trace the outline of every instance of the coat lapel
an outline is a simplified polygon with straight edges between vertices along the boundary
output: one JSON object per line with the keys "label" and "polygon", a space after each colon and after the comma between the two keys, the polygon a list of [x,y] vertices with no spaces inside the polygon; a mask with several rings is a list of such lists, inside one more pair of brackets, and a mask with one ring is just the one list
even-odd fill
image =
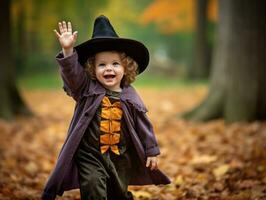
{"label": "coat lapel", "polygon": [[120,98],[122,102],[127,102],[131,104],[134,108],[141,112],[146,112],[148,111],[146,107],[141,99],[134,88],[132,86],[128,86],[123,88],[122,93]]}

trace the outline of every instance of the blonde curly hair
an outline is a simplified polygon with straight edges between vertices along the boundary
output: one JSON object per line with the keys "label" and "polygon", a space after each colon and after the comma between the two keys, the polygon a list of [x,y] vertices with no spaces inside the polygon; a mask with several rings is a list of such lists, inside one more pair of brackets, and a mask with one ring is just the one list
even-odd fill
{"label": "blonde curly hair", "polygon": [[[134,82],[136,77],[138,73],[138,65],[136,61],[125,53],[123,52],[117,52],[119,55],[123,66],[125,71],[124,73],[124,77],[122,78],[121,85],[126,86],[127,86]],[[91,79],[96,80],[95,67],[95,55],[92,57],[88,58],[87,62],[85,64],[85,69],[89,74],[91,78]],[[117,51],[113,51],[111,52],[115,52]]]}

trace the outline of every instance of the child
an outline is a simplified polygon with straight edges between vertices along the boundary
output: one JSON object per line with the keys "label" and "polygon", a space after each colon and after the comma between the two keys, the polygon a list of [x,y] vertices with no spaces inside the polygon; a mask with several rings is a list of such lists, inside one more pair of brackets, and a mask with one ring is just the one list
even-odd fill
{"label": "child", "polygon": [[128,185],[165,184],[170,183],[169,179],[157,168],[157,157],[160,153],[154,134],[152,126],[146,115],[147,110],[137,93],[130,84],[135,80],[135,76],[143,72],[149,63],[149,52],[143,44],[137,41],[118,37],[108,19],[104,16],[100,16],[95,20],[93,34],[91,39],[75,47],[74,44],[77,38],[77,32],[72,33],[71,23],[59,23],[59,33],[55,30],[56,35],[62,48],[62,52],[58,54],[57,59],[64,84],[64,89],[76,102],[74,114],[68,131],[68,135],[59,155],[55,168],[48,181],[42,194],[42,199],[48,200],[55,199],[57,194],[61,196],[65,190],[80,188],[81,200],[114,199],[120,200],[127,199],[133,199],[132,195],[128,190]]}

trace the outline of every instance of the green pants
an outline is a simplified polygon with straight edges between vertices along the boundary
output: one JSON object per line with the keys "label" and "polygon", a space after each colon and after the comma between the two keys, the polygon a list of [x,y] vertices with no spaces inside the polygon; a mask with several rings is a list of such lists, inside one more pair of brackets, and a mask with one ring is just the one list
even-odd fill
{"label": "green pants", "polygon": [[98,151],[94,149],[86,150],[81,148],[76,151],[75,157],[75,161],[78,167],[80,188],[81,199],[84,200],[132,200],[133,198],[132,194],[127,190],[128,186],[129,178],[130,174],[130,161],[129,156],[126,151],[123,155],[117,155],[109,151],[104,154],[102,154]]}

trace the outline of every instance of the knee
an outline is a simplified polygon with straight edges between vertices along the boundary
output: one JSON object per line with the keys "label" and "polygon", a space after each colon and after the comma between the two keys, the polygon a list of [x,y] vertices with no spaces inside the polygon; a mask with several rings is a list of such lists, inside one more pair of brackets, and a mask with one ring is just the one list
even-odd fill
{"label": "knee", "polygon": [[81,180],[80,185],[80,187],[81,199],[96,200],[100,200],[107,199],[107,191],[106,182],[106,178],[96,173],[95,174],[91,174],[86,177],[85,179]]}
{"label": "knee", "polygon": [[87,187],[85,188],[89,187],[92,188],[102,186],[103,188],[106,184],[106,177],[103,176],[96,173],[92,173],[92,174],[86,176],[88,177],[84,177],[84,178],[81,182],[81,187]]}

